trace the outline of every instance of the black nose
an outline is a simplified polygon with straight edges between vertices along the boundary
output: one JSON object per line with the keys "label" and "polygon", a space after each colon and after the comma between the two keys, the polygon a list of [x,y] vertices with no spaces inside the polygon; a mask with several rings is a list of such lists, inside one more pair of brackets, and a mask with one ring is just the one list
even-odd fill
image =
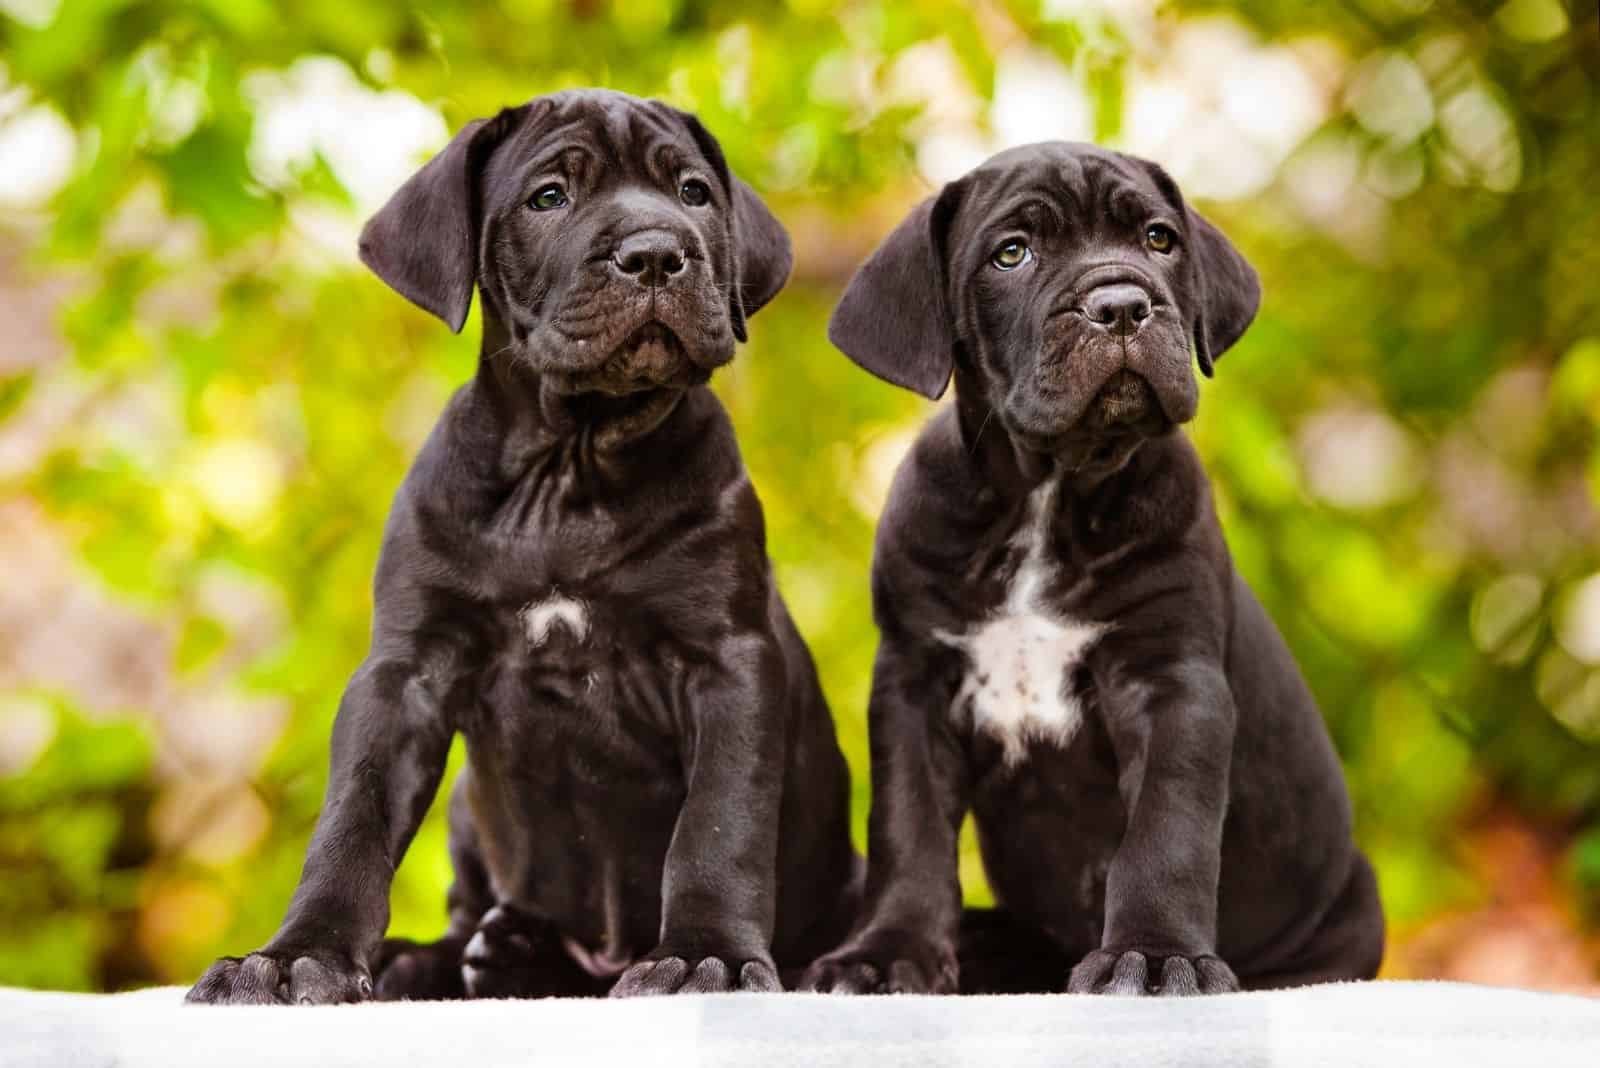
{"label": "black nose", "polygon": [[1147,292],[1139,286],[1125,283],[1100,286],[1090,292],[1083,304],[1086,318],[1113,334],[1129,337],[1137,332],[1151,313],[1151,304]]}
{"label": "black nose", "polygon": [[651,229],[631,234],[623,240],[612,255],[611,262],[616,270],[645,286],[662,286],[685,268],[686,255],[683,244],[677,236],[665,230]]}

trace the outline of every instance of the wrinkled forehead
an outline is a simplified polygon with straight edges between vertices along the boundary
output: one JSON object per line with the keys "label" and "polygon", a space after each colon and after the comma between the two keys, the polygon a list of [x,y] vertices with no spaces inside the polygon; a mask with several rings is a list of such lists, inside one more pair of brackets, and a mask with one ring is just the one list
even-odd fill
{"label": "wrinkled forehead", "polygon": [[496,157],[497,168],[520,174],[559,174],[578,182],[596,181],[600,176],[648,179],[673,175],[689,166],[707,167],[708,163],[679,114],[663,104],[609,91],[576,90],[539,98],[525,106],[525,116]]}
{"label": "wrinkled forehead", "polygon": [[1176,191],[1163,188],[1156,170],[1139,160],[1090,145],[1060,144],[1026,146],[1001,153],[971,173],[972,186],[964,199],[958,223],[972,233],[1010,224],[1031,229],[1086,227],[1104,220],[1131,226],[1139,225],[1156,215],[1169,215],[1182,206],[1175,201]]}

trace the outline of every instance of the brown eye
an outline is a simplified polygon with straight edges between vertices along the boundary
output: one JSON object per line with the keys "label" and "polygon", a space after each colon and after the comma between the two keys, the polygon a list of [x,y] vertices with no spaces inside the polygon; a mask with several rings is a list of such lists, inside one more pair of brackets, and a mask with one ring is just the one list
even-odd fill
{"label": "brown eye", "polygon": [[680,191],[680,197],[685,204],[696,207],[703,206],[710,201],[710,190],[704,182],[696,179],[690,179],[682,184]]}
{"label": "brown eye", "polygon": [[537,211],[550,211],[564,206],[569,202],[562,187],[556,184],[551,184],[540,188],[529,201],[529,206]]}
{"label": "brown eye", "polygon": [[992,263],[998,270],[1009,271],[1018,268],[1033,259],[1030,247],[1025,243],[1019,240],[1012,240],[1003,244],[995,250],[991,258]]}
{"label": "brown eye", "polygon": [[1176,244],[1176,233],[1170,228],[1161,224],[1153,224],[1148,227],[1145,234],[1146,243],[1149,248],[1157,253],[1168,254],[1173,250]]}

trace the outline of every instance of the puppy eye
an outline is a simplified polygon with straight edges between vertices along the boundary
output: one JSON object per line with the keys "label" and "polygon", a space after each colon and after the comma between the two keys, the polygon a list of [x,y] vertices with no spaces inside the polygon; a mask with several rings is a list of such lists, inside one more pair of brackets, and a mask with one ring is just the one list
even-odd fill
{"label": "puppy eye", "polygon": [[568,200],[562,187],[557,184],[552,184],[539,188],[529,202],[529,206],[537,211],[548,211],[560,208],[567,204]]}
{"label": "puppy eye", "polygon": [[1146,229],[1145,238],[1147,247],[1158,253],[1169,254],[1175,246],[1177,241],[1177,236],[1171,228],[1161,224],[1152,224]]}
{"label": "puppy eye", "polygon": [[697,179],[690,179],[682,184],[680,191],[680,197],[685,204],[696,207],[703,206],[710,201],[710,191],[706,183]]}
{"label": "puppy eye", "polygon": [[1019,240],[1013,240],[1007,242],[996,249],[991,258],[992,263],[998,270],[1007,271],[1015,269],[1029,262],[1033,257],[1031,249],[1027,244]]}

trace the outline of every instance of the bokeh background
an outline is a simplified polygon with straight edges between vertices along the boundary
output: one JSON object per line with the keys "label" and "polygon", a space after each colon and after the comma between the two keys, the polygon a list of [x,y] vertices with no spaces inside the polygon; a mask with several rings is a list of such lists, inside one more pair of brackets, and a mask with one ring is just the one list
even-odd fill
{"label": "bokeh background", "polygon": [[[358,224],[462,122],[551,89],[600,83],[696,109],[795,234],[797,273],[716,387],[731,410],[766,510],[779,580],[817,659],[855,773],[858,829],[868,806],[864,705],[873,645],[866,582],[872,526],[893,469],[929,406],[862,375],[825,343],[825,316],[853,267],[911,204],[1001,146],[1049,138],[1094,139],[1161,160],[1260,268],[1268,295],[1260,319],[1207,385],[1193,436],[1208,462],[1234,555],[1299,655],[1337,741],[1393,926],[1385,973],[1595,991],[1600,980],[1600,253],[1600,39],[1592,0],[929,1],[555,0],[412,4],[372,0],[0,0],[0,983],[99,990],[191,980],[213,956],[259,946],[280,920],[322,795],[331,715],[368,638],[371,576],[388,499],[451,389],[473,373],[477,320],[458,338],[362,272],[353,255]],[[437,805],[394,885],[394,930],[420,938],[441,931],[448,867]],[[969,835],[962,876],[973,899],[987,896]]]}

